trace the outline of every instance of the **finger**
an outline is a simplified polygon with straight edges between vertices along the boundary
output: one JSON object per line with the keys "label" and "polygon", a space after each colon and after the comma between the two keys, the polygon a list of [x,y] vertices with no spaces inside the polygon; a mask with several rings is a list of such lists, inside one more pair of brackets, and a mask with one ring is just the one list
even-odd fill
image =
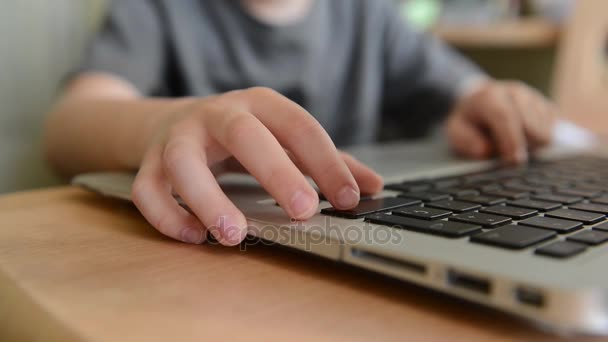
{"label": "finger", "polygon": [[144,158],[142,164],[132,188],[132,196],[134,203],[149,223],[157,229],[161,233],[172,238],[188,243],[197,244],[204,242],[206,236],[206,232],[200,221],[193,215],[189,213],[176,202],[171,193],[171,189],[162,171],[161,160],[162,147],[159,145],[148,152]]}
{"label": "finger", "polygon": [[546,124],[542,125],[544,126],[547,132],[545,138],[547,139],[543,142],[543,146],[546,146],[550,144],[554,141],[555,129],[558,119],[560,115],[560,111],[557,105],[551,101],[543,97],[544,112],[546,119],[542,121]]}
{"label": "finger", "polygon": [[359,161],[349,154],[344,152],[340,152],[341,155],[347,166],[353,175],[359,187],[362,194],[369,195],[375,194],[381,191],[383,188],[384,183],[382,177],[374,171]]}
{"label": "finger", "polygon": [[249,109],[272,133],[280,143],[284,147],[293,153],[299,164],[304,166],[320,189],[337,209],[350,209],[358,204],[360,197],[360,190],[358,184],[344,160],[340,155],[330,137],[317,121],[305,110],[295,103],[273,91],[264,89],[255,89],[247,92]]}
{"label": "finger", "polygon": [[163,151],[163,168],[174,189],[203,224],[222,244],[230,246],[238,244],[245,238],[247,230],[247,223],[244,216],[227,197],[218,184],[213,174],[206,164],[205,153],[202,143],[204,136],[200,122],[186,120],[174,128]]}
{"label": "finger", "polygon": [[480,109],[474,109],[473,116],[474,120],[473,124],[488,127],[490,134],[497,146],[498,152],[501,158],[507,162],[517,164],[527,161],[527,149],[525,135],[520,115],[516,110],[503,86],[482,93]]}
{"label": "finger", "polygon": [[[371,195],[378,193],[383,189],[384,182],[381,176],[371,169],[347,153],[340,151],[339,152],[341,156],[347,165],[354,177],[359,187],[362,194]],[[306,167],[299,162],[291,152],[286,151],[288,155],[299,169],[306,175],[310,175],[310,173]]]}
{"label": "finger", "polygon": [[526,86],[520,86],[511,87],[511,97],[514,105],[521,118],[524,130],[530,149],[546,145],[551,141],[552,133],[552,118],[553,114],[550,106],[544,98],[534,90]]}
{"label": "finger", "polygon": [[542,147],[547,145],[553,141],[554,127],[558,111],[556,106],[539,93],[533,95],[532,106],[536,108],[534,112],[538,113],[536,119],[530,126],[535,128],[535,132],[531,132],[530,134],[534,134],[535,141],[538,147]]}
{"label": "finger", "polygon": [[491,144],[488,140],[487,136],[483,133],[481,128],[468,121],[461,115],[456,114],[448,121],[447,128],[447,132],[448,138],[456,153],[468,158],[479,159],[489,158],[492,152]]}
{"label": "finger", "polygon": [[228,112],[217,108],[209,110],[205,118],[205,126],[215,128],[208,133],[236,158],[260,183],[277,201],[292,218],[303,220],[309,218],[316,213],[318,206],[318,196],[303,174],[294,164],[287,155],[283,148],[266,127],[254,116],[246,112],[234,111]]}

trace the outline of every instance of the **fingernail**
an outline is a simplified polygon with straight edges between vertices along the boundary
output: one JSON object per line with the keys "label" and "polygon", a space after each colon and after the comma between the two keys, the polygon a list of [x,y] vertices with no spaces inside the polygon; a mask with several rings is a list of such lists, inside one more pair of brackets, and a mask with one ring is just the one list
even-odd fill
{"label": "fingernail", "polygon": [[342,188],[337,195],[336,200],[337,204],[340,209],[350,209],[356,206],[360,200],[360,196],[359,192],[354,189],[354,188],[350,186],[345,186],[347,187]]}
{"label": "fingernail", "polygon": [[192,244],[200,244],[203,242],[204,238],[203,231],[199,229],[195,228],[186,228],[181,231],[181,241]]}
{"label": "fingernail", "polygon": [[219,231],[220,236],[219,239],[222,244],[232,246],[237,245],[243,241],[247,233],[247,223],[242,223],[238,220],[230,216],[221,216],[218,223]]}
{"label": "fingernail", "polygon": [[316,199],[306,192],[302,191],[297,191],[292,197],[290,204],[290,209],[292,216],[296,219],[306,218],[314,208]]}

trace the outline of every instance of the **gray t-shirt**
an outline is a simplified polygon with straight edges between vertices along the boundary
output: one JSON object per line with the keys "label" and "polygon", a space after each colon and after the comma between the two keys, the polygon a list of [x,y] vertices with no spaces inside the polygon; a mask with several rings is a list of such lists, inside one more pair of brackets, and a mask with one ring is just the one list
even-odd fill
{"label": "gray t-shirt", "polygon": [[98,35],[93,40],[79,71],[100,71],[115,74],[129,81],[147,96],[205,96],[255,86],[266,86],[276,90],[303,106],[319,121],[338,145],[369,143],[379,139],[381,131],[392,138],[421,136],[448,111],[459,89],[464,83],[480,74],[479,70],[439,41],[408,26],[396,11],[392,0],[316,0],[313,9],[304,19],[289,25],[275,26],[259,21],[244,9],[238,0],[114,0]]}

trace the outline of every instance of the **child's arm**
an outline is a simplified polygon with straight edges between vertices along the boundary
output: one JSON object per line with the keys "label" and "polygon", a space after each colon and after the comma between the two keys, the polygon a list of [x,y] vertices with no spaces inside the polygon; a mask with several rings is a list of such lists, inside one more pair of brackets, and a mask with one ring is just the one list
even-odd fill
{"label": "child's arm", "polygon": [[119,78],[103,73],[89,73],[78,77],[67,87],[63,96],[49,115],[46,126],[46,154],[53,167],[61,174],[68,177],[88,171],[117,170],[134,170],[138,168],[149,137],[156,128],[172,114],[190,103],[193,99],[179,99],[143,98],[131,84]]}
{"label": "child's arm", "polygon": [[434,121],[448,117],[447,132],[455,151],[470,157],[485,158],[495,155],[509,162],[515,163],[524,162],[527,158],[527,151],[545,145],[551,141],[557,109],[538,92],[520,82],[500,82],[487,77],[474,65],[434,37],[418,31],[407,24],[393,9],[392,5],[387,5],[384,10],[385,74],[386,79],[384,105],[393,116],[420,131]]}
{"label": "child's arm", "polygon": [[[374,193],[382,189],[382,180],[378,175],[349,156],[337,151],[332,141],[316,120],[300,106],[269,89],[255,88],[206,98],[168,99],[142,98],[133,87],[124,81],[106,74],[85,74],[74,81],[48,119],[46,143],[49,157],[55,167],[67,175],[85,171],[109,169],[120,170],[140,168],[133,187],[134,201],[147,220],[162,233],[184,242],[202,243],[208,229],[221,242],[228,245],[238,244],[245,237],[246,219],[224,194],[215,179],[214,171],[236,164],[249,171],[294,219],[307,219],[317,211],[318,195],[305,178],[304,172],[312,178],[334,206],[341,209],[349,209],[358,204],[360,193]],[[172,196],[172,191],[180,195],[196,215],[191,214],[179,206]]]}

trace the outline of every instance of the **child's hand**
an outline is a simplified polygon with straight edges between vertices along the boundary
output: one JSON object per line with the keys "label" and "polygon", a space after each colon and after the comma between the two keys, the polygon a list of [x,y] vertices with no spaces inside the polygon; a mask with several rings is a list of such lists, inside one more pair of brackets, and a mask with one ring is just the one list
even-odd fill
{"label": "child's hand", "polygon": [[[194,100],[157,132],[144,157],[133,187],[134,202],[149,222],[163,234],[188,243],[203,243],[207,229],[224,245],[234,245],[240,243],[246,235],[247,222],[244,216],[224,194],[216,181],[214,171],[226,168],[228,164],[236,164],[251,173],[291,217],[300,220],[307,219],[316,213],[319,201],[318,195],[305,178],[304,174],[311,176],[322,191],[334,206],[341,209],[350,209],[358,204],[361,193],[376,193],[382,189],[382,180],[377,174],[349,156],[337,151],[329,136],[315,119],[301,107],[275,92],[264,88],[254,88],[199,100]],[[172,196],[172,192],[179,194],[195,215],[191,214],[178,205]]]}
{"label": "child's hand", "polygon": [[471,158],[487,158],[495,154],[510,163],[521,163],[526,161],[528,157],[528,151],[544,146],[551,142],[557,109],[551,103],[535,90],[519,82],[507,82],[489,81],[473,93],[461,99],[450,116],[447,123],[447,130],[448,136],[456,152]]}

